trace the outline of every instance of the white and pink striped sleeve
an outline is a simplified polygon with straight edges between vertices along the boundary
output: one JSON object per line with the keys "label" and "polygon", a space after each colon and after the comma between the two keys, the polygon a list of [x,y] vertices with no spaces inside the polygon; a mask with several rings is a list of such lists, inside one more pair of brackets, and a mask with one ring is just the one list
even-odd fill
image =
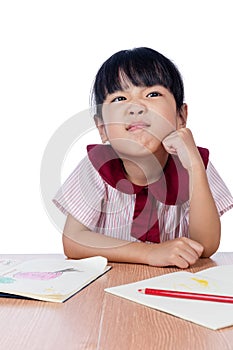
{"label": "white and pink striped sleeve", "polygon": [[229,190],[220,176],[216,170],[211,162],[209,162],[206,171],[209,184],[216,205],[220,216],[232,208],[233,208],[233,198]]}
{"label": "white and pink striped sleeve", "polygon": [[101,213],[101,205],[105,195],[105,186],[102,179],[91,163],[87,156],[79,164],[67,179],[58,191],[53,200],[54,204],[66,215],[70,214],[77,220],[90,229],[93,229],[98,221]]}

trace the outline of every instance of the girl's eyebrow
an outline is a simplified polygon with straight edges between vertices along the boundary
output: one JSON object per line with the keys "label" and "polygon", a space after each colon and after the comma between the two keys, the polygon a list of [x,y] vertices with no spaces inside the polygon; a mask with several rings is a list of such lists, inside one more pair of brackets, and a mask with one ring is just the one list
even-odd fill
{"label": "girl's eyebrow", "polygon": [[[150,86],[136,86],[140,88],[140,87],[144,89],[145,90],[158,89],[162,88],[164,89],[165,87],[161,85],[157,84]],[[126,93],[130,90],[130,86],[126,86],[125,88],[123,87],[120,89],[114,91],[114,92],[106,94],[108,95],[112,95],[120,93],[122,93],[126,92]]]}
{"label": "girl's eyebrow", "polygon": [[127,90],[117,90],[111,93],[107,93],[107,96],[118,95],[116,94],[127,92]]}

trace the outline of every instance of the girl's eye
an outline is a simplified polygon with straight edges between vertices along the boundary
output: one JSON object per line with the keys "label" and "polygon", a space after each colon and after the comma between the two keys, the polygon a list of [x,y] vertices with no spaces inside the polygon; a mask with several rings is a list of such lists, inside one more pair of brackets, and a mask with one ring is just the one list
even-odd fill
{"label": "girl's eye", "polygon": [[118,102],[126,100],[127,99],[123,96],[117,96],[119,97],[115,97],[111,102]]}
{"label": "girl's eye", "polygon": [[155,91],[150,93],[146,96],[149,97],[157,97],[162,95],[158,92]]}

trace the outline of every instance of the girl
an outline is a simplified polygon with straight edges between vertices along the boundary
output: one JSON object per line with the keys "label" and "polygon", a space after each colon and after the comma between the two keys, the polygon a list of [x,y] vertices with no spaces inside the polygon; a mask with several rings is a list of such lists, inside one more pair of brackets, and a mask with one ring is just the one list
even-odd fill
{"label": "girl", "polygon": [[209,257],[217,250],[220,240],[220,216],[233,206],[233,199],[229,191],[209,160],[209,153],[207,149],[196,146],[192,133],[186,126],[188,110],[184,98],[183,83],[179,72],[174,64],[167,58],[158,52],[148,48],[138,48],[118,52],[109,58],[101,67],[96,76],[93,89],[93,98],[96,109],[94,119],[104,145],[90,145],[86,148],[88,153],[57,193],[54,202],[67,216],[63,234],[64,253],[70,258],[82,258],[97,255],[106,256],[110,261],[140,263],[156,266],[165,266],[174,265],[181,268],[186,268],[196,262],[199,257]]}

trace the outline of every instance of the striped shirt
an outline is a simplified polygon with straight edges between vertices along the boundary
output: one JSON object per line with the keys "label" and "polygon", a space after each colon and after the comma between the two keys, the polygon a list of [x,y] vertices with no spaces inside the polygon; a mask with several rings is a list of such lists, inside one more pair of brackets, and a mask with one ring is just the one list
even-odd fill
{"label": "striped shirt", "polygon": [[[179,237],[189,237],[189,203],[188,176],[186,171],[181,165],[177,157],[169,156],[168,166],[164,170],[165,175],[164,180],[145,187],[134,185],[127,180],[121,165],[120,160],[109,145],[93,145],[88,148],[88,155],[79,164],[58,191],[53,201],[58,208],[66,215],[70,214],[90,230],[123,240],[132,241],[162,242]],[[214,167],[208,159],[208,150],[198,148],[206,168],[206,172],[209,184],[220,217],[225,212],[233,207],[233,197]]]}

